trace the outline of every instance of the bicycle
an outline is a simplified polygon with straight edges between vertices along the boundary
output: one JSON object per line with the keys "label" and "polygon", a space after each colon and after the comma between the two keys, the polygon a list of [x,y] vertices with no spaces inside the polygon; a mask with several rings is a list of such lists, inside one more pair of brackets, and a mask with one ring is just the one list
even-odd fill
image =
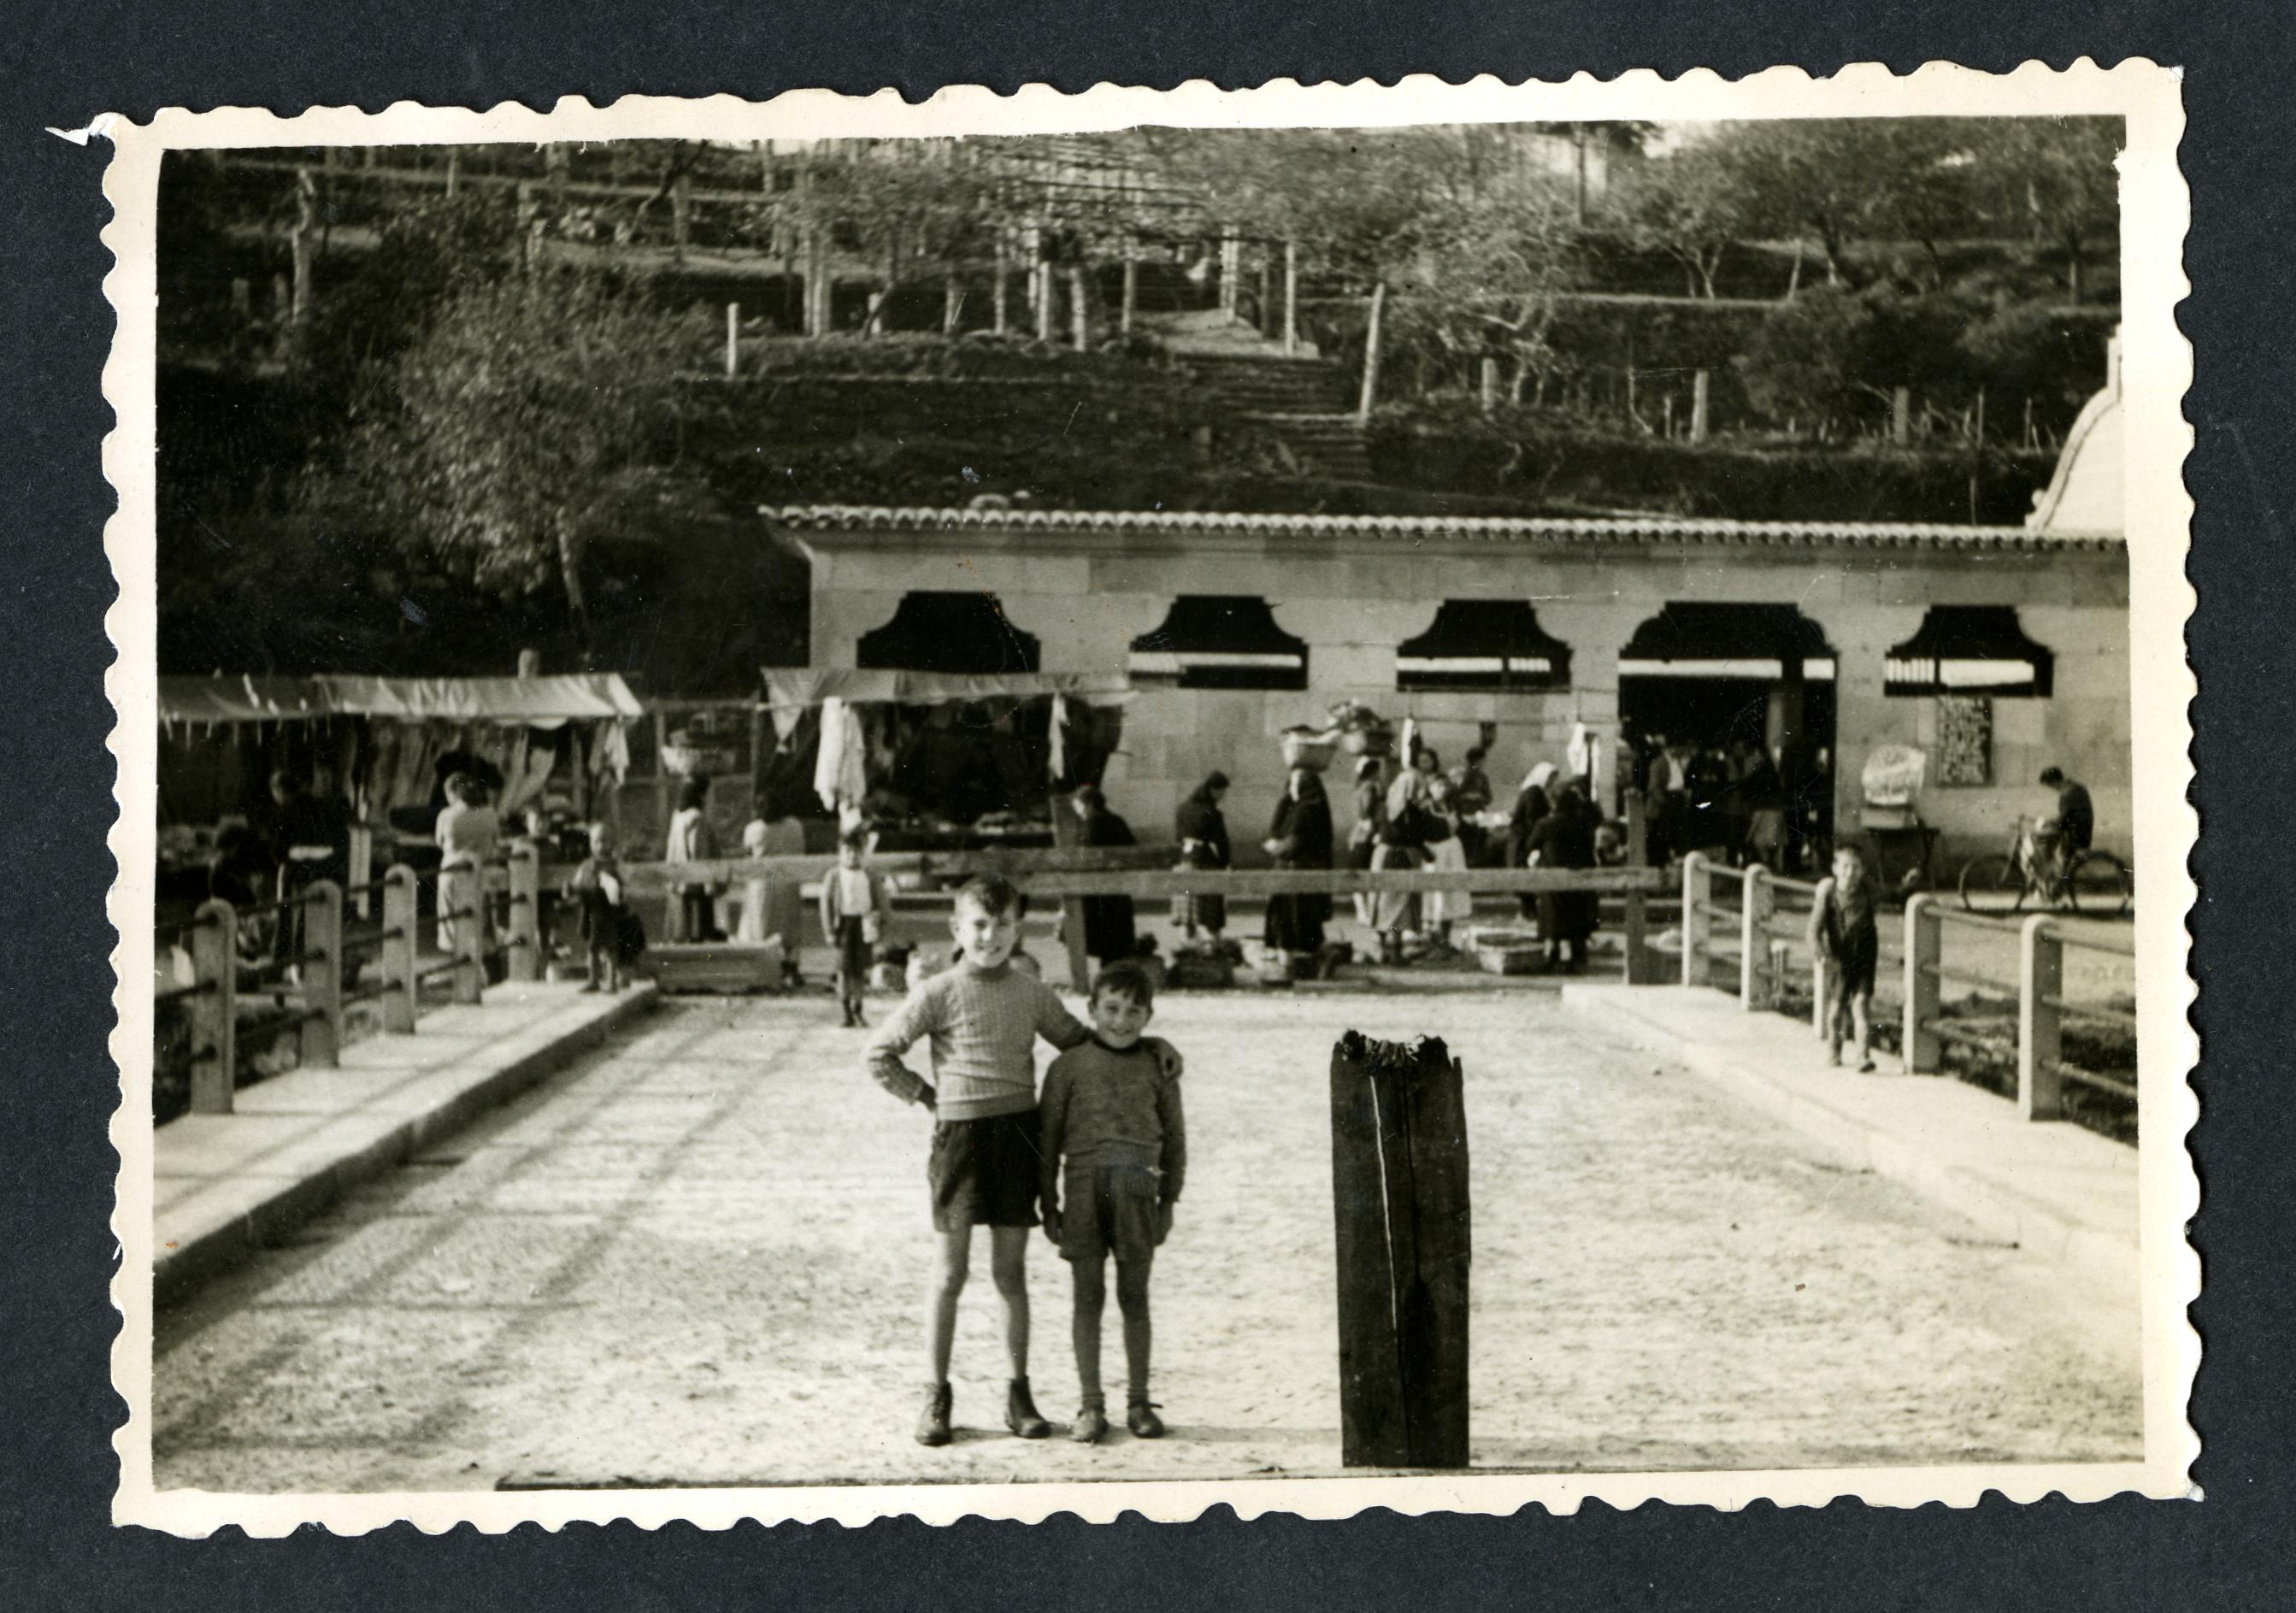
{"label": "bicycle", "polygon": [[2085,916],[2111,917],[2126,913],[2133,899],[2133,882],[2128,867],[2116,855],[2098,849],[2077,850],[2060,859],[2044,857],[2035,822],[2021,815],[2007,853],[1980,855],[1964,864],[1957,886],[1964,910],[1978,913],[2005,914],[2021,910],[2029,897],[2048,905],[2067,906]]}

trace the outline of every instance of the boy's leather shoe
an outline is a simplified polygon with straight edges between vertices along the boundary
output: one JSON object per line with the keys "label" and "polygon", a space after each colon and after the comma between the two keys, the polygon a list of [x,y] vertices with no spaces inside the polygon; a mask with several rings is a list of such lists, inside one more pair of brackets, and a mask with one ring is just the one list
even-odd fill
{"label": "boy's leather shoe", "polygon": [[1127,1427],[1136,1438],[1150,1439],[1162,1437],[1166,1430],[1152,1404],[1144,1399],[1133,1399],[1128,1404]]}
{"label": "boy's leather shoe", "polygon": [[953,1389],[948,1383],[929,1386],[924,1410],[919,1419],[914,1437],[919,1444],[929,1446],[938,1446],[948,1445],[952,1438],[951,1415],[953,1405]]}
{"label": "boy's leather shoe", "polygon": [[1070,1431],[1070,1438],[1075,1443],[1089,1445],[1095,1444],[1107,1434],[1109,1424],[1104,1409],[1096,1404],[1088,1404],[1080,1408]]}
{"label": "boy's leather shoe", "polygon": [[1028,1379],[1011,1380],[1005,1420],[1008,1429],[1021,1438],[1037,1439],[1046,1437],[1051,1430],[1051,1424],[1038,1412],[1033,1403]]}

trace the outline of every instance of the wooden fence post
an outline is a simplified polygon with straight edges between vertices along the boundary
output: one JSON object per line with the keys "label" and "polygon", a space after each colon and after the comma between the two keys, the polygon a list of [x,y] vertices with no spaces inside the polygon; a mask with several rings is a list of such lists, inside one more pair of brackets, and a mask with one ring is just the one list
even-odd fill
{"label": "wooden fence post", "polygon": [[1407,1045],[1373,1042],[1350,1030],[1332,1049],[1331,1084],[1343,1463],[1349,1466],[1464,1468],[1469,1462],[1468,1337],[1472,1230],[1462,1069],[1439,1038]]}
{"label": "wooden fence post", "polygon": [[193,1048],[191,1112],[208,1114],[232,1113],[235,1082],[236,912],[230,903],[210,898],[198,907],[191,938],[196,995],[189,998]]}
{"label": "wooden fence post", "polygon": [[2038,913],[2027,919],[2021,932],[2017,1059],[2018,1098],[2021,1115],[2027,1121],[2056,1120],[2063,1118],[2062,1078],[2057,1064],[2061,1056],[2062,1013],[2056,1003],[2062,991],[2062,941],[2053,916]]}
{"label": "wooden fence post", "polygon": [[729,381],[737,377],[739,367],[739,343],[740,304],[736,302],[727,302],[726,310],[725,373]]}
{"label": "wooden fence post", "polygon": [[418,960],[420,954],[417,878],[412,867],[394,864],[383,875],[382,925],[380,956],[383,991],[381,1000],[384,1032],[406,1035],[414,1031],[419,1003]]}
{"label": "wooden fence post", "polygon": [[1940,980],[1936,971],[1940,961],[1942,921],[1934,910],[1934,897],[1917,893],[1907,899],[1905,910],[1902,1052],[1906,1073],[1935,1073],[1941,1065],[1941,1041],[1933,1028],[1940,1004]]}
{"label": "wooden fence post", "polygon": [[516,982],[532,982],[541,979],[540,893],[540,850],[534,839],[522,838],[512,847],[509,862],[506,979]]}
{"label": "wooden fence post", "polygon": [[308,957],[301,969],[306,1007],[311,1012],[299,1028],[299,1065],[303,1068],[336,1068],[342,1043],[343,921],[344,900],[340,886],[330,880],[315,881],[303,892],[302,916],[303,949]]}
{"label": "wooden fence post", "polygon": [[1385,299],[1385,286],[1383,279],[1375,284],[1370,302],[1367,321],[1365,355],[1357,415],[1359,422],[1367,422],[1375,401],[1380,366],[1382,315]]}
{"label": "wooden fence post", "polygon": [[1746,1011],[1766,1010],[1773,1005],[1775,986],[1767,966],[1767,920],[1773,894],[1768,871],[1758,862],[1746,866],[1742,875],[1740,997]]}
{"label": "wooden fence post", "polygon": [[[1624,982],[1629,985],[1652,983],[1652,975],[1647,938],[1647,897],[1638,889],[1627,892],[1623,905]],[[1629,790],[1626,801],[1627,860],[1629,868],[1647,868],[1647,837],[1644,805],[1639,793]]]}
{"label": "wooden fence post", "polygon": [[482,1002],[485,976],[484,942],[488,894],[486,866],[479,864],[467,870],[442,871],[438,880],[439,912],[458,967],[450,975],[454,1003],[475,1006]]}
{"label": "wooden fence post", "polygon": [[1693,443],[1704,443],[1708,438],[1710,429],[1710,372],[1701,367],[1693,373],[1693,397],[1690,434]]}
{"label": "wooden fence post", "polygon": [[1683,888],[1681,925],[1682,985],[1686,987],[1704,985],[1704,958],[1707,944],[1706,857],[1700,852],[1693,851],[1685,855],[1682,868]]}
{"label": "wooden fence post", "polygon": [[[1812,946],[1813,1027],[1816,1036],[1821,1042],[1828,1041],[1831,1035],[1829,1002],[1830,971],[1825,954],[1820,946]],[[1813,921],[1819,920],[1831,898],[1833,882],[1830,876],[1819,881],[1813,897]]]}

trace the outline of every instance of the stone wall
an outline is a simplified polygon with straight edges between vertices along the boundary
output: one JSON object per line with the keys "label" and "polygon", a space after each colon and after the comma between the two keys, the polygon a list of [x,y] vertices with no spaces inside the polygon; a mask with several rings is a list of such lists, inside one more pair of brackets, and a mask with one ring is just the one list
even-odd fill
{"label": "stone wall", "polygon": [[[1790,602],[1820,625],[1837,652],[1837,823],[1857,823],[1859,768],[1876,743],[1934,744],[1936,700],[1882,694],[1885,652],[1916,632],[1929,604],[2015,604],[2025,632],[2056,653],[2053,697],[1995,701],[1992,784],[1925,790],[1920,809],[1942,832],[1936,867],[1948,880],[1961,857],[2005,839],[2013,818],[2053,805],[2033,780],[2052,761],[2090,785],[2097,804],[2100,843],[2127,854],[2130,848],[2128,581],[2125,552],[2072,546],[2058,551],[1807,542],[1769,547],[1675,542],[1608,544],[1235,533],[1185,536],[1111,528],[1095,531],[814,532],[797,535],[814,560],[812,640],[816,666],[853,666],[857,637],[887,620],[909,590],[979,588],[995,594],[1015,625],[1041,636],[1046,671],[1123,667],[1130,639],[1159,626],[1176,594],[1244,594],[1267,598],[1281,626],[1309,643],[1308,690],[1276,692],[1142,689],[1128,709],[1125,746],[1106,779],[1111,803],[1145,839],[1168,836],[1174,806],[1213,767],[1232,776],[1231,828],[1254,847],[1282,783],[1278,734],[1293,723],[1319,723],[1332,702],[1357,699],[1395,720],[1414,716],[1449,766],[1488,721],[1498,725],[1488,771],[1504,794],[1538,760],[1560,761],[1575,721],[1616,739],[1619,649],[1669,601]],[[1393,647],[1426,628],[1444,598],[1528,598],[1545,630],[1572,646],[1572,688],[1545,693],[1398,692]],[[1345,774],[1331,777],[1344,832]]]}

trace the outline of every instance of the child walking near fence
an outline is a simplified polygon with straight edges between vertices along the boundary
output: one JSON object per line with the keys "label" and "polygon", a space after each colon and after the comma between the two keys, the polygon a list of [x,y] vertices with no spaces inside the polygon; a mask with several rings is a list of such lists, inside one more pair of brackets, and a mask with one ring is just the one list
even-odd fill
{"label": "child walking near fence", "polygon": [[[1039,1036],[1063,1051],[1086,1042],[1091,1034],[1042,981],[1013,967],[1011,960],[1019,934],[1020,892],[1002,877],[984,876],[970,881],[957,895],[951,929],[963,954],[956,967],[921,981],[871,1040],[865,1060],[871,1077],[898,1098],[932,1109],[936,1118],[927,1172],[938,1246],[927,1306],[926,1344],[930,1380],[915,1437],[922,1445],[943,1445],[952,1439],[952,1395],[948,1372],[958,1302],[968,1274],[972,1228],[986,1224],[990,1229],[993,1278],[1002,1303],[1010,1373],[1004,1421],[1021,1438],[1045,1438],[1051,1428],[1034,1405],[1027,1376],[1029,1323],[1025,1262],[1029,1231],[1037,1222],[1040,1144],[1033,1044]],[[929,1039],[933,1078],[929,1082],[906,1067],[902,1057],[918,1039]],[[1160,1066],[1177,1078],[1179,1058],[1166,1044],[1151,1042]]]}
{"label": "child walking near fence", "polygon": [[1844,1036],[1852,1038],[1860,1073],[1871,1073],[1876,1068],[1870,1055],[1870,1007],[1879,962],[1875,892],[1862,854],[1853,846],[1835,849],[1833,876],[1822,883],[1812,910],[1810,944],[1827,962],[1827,995],[1824,1010],[1830,1065],[1840,1066]]}
{"label": "child walking near fence", "polygon": [[1100,1368],[1107,1258],[1114,1255],[1128,1376],[1128,1428],[1138,1438],[1160,1437],[1165,1430],[1149,1397],[1151,1340],[1149,1281],[1154,1253],[1168,1234],[1185,1172],[1185,1126],[1177,1077],[1168,1074],[1140,1036],[1152,1013],[1153,979],[1137,962],[1119,962],[1103,970],[1090,991],[1091,1039],[1061,1054],[1048,1071],[1041,1103],[1041,1193],[1046,1234],[1070,1265],[1073,1296],[1072,1339],[1080,1387],[1080,1406],[1070,1435],[1076,1443],[1095,1444],[1109,1429]]}
{"label": "child walking near fence", "polygon": [[836,953],[837,987],[848,1028],[865,1026],[862,1004],[876,942],[882,938],[890,913],[889,896],[883,878],[865,867],[868,837],[865,830],[848,830],[839,839],[839,866],[825,875],[819,896],[820,921],[824,940]]}
{"label": "child walking near fence", "polygon": [[620,874],[606,824],[600,823],[589,826],[590,855],[578,867],[569,887],[579,905],[580,934],[587,950],[587,977],[582,991],[618,993],[623,988],[622,957],[625,942],[624,908]]}

